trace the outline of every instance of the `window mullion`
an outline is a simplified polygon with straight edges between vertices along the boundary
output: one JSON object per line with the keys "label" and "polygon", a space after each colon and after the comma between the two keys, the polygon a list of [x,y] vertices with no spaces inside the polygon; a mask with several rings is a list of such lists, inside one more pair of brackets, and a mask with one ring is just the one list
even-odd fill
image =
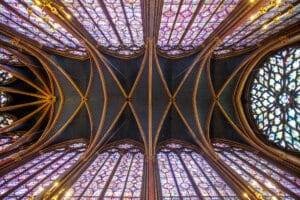
{"label": "window mullion", "polygon": [[[31,176],[27,178],[19,183],[8,191],[3,194],[3,196],[7,196],[10,193],[15,190],[19,187],[26,183],[26,182],[39,173],[52,164],[64,156],[67,152],[64,152],[63,154],[52,161],[44,166],[40,169],[34,173],[30,175]],[[52,153],[51,155],[53,155]]]}
{"label": "window mullion", "polygon": [[[41,180],[40,179],[40,183],[44,183],[42,182],[44,181],[50,176],[51,176],[57,171],[64,165],[73,159],[77,156],[79,152],[78,152],[75,150],[74,152],[76,153],[70,158],[66,161],[60,165],[53,171],[47,176]],[[25,196],[37,187],[40,185],[38,184],[36,184],[36,185],[24,194],[21,198],[25,197]],[[70,153],[72,153],[72,151],[69,152],[64,154],[66,155]],[[52,164],[56,162],[57,160],[56,161],[52,163]]]}
{"label": "window mullion", "polygon": [[[8,182],[12,180],[18,176],[26,172],[27,171],[24,171],[22,172],[18,174],[17,174],[8,180],[6,181],[2,184],[0,184],[0,188],[1,187],[7,183]],[[54,152],[50,152],[52,153],[50,154],[46,157],[39,162],[41,162],[47,159],[52,155],[53,155]],[[31,165],[28,167],[32,167],[38,165],[36,164],[40,164],[38,163]],[[19,167],[20,167],[24,165],[20,165]],[[26,161],[25,165],[27,163]],[[17,166],[16,170],[18,168]],[[29,168],[25,169],[28,170],[28,169]],[[38,157],[34,158],[35,159]],[[29,160],[28,162],[30,162]]]}
{"label": "window mullion", "polygon": [[185,170],[195,190],[197,194],[200,199],[204,199],[204,198],[199,190],[199,188],[198,188],[196,183],[194,181],[193,177],[190,173],[186,165],[185,164],[185,163],[182,159],[181,155],[179,154],[176,155],[179,157],[181,164],[182,162],[183,167]]}
{"label": "window mullion", "polygon": [[136,155],[138,154],[134,154],[132,157],[131,162],[130,160],[130,165],[127,173],[124,186],[121,196],[122,199],[124,194],[124,193],[126,189],[127,181],[129,177],[130,172],[132,165],[135,155]]}
{"label": "window mullion", "polygon": [[[83,192],[78,196],[81,198],[85,198],[83,197],[82,197],[86,191],[92,183],[97,176],[99,172],[105,164],[107,161],[112,155],[113,154],[109,154],[105,160],[99,168],[95,174],[92,178],[90,182],[88,184],[84,189]],[[96,159],[100,156],[99,154]],[[91,163],[89,166],[90,168]],[[88,168],[87,169],[88,171]]]}
{"label": "window mullion", "polygon": [[[221,152],[221,154],[237,166],[246,174],[252,178],[253,180],[257,181],[261,188],[264,189],[265,186],[260,183],[256,178],[251,175],[253,174],[251,174],[242,167],[235,163],[237,162],[234,161],[226,155],[224,155],[224,152]],[[269,193],[277,197],[277,193],[276,195],[273,191],[268,190]],[[247,185],[250,183],[244,183]],[[240,177],[242,176],[240,175],[239,175]],[[264,196],[263,194],[262,196]]]}
{"label": "window mullion", "polygon": [[101,192],[101,193],[98,199],[101,200],[102,200],[110,183],[110,182],[112,179],[119,165],[119,164],[121,161],[124,155],[124,153],[120,153],[121,156],[119,158],[115,166],[114,167],[114,168],[111,173],[103,189]]}
{"label": "window mullion", "polygon": [[280,187],[280,189],[284,191],[295,198],[296,199],[298,198],[291,192],[281,185],[281,183],[274,179],[269,175],[265,173],[265,172],[258,168],[254,165],[243,158],[234,152],[233,153],[234,155],[245,162],[246,163],[248,163],[250,165],[266,177],[267,177],[272,180],[272,181],[276,183],[276,185]]}
{"label": "window mullion", "polygon": [[197,162],[192,155],[190,155],[193,161],[194,161],[198,168],[202,173],[210,184],[214,189],[219,196],[219,197],[223,199],[222,195],[221,195],[217,189],[206,174],[202,169],[198,163]]}
{"label": "window mullion", "polygon": [[171,172],[173,176],[173,180],[174,179],[177,190],[181,198],[182,196],[182,195],[178,185],[176,177],[173,170],[173,167],[171,163],[169,158],[169,154],[166,153],[166,158],[167,156],[169,167],[170,165]]}

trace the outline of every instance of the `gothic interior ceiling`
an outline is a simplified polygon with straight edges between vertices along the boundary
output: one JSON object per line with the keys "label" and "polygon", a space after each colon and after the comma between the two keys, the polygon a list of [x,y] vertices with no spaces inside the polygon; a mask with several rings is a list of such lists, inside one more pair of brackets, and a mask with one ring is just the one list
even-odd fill
{"label": "gothic interior ceiling", "polygon": [[[248,76],[255,65],[270,52],[300,42],[300,0],[292,0],[144,0],[1,0],[0,5],[0,38],[1,88],[0,129],[1,137],[7,137],[11,144],[4,148],[0,147],[2,157],[12,151],[18,153],[18,157],[32,152],[36,152],[50,145],[74,139],[81,139],[88,142],[86,158],[104,145],[123,139],[131,139],[143,145],[147,156],[153,156],[161,142],[171,138],[185,141],[202,148],[205,153],[212,154],[213,148],[210,143],[217,138],[227,139],[254,146],[259,150],[274,157],[282,154],[282,150],[287,150],[290,154],[284,158],[296,163],[295,156],[299,155],[299,135],[294,149],[277,146],[256,135],[251,126],[243,105],[243,93]],[[7,159],[15,159],[16,155],[12,154]]]}

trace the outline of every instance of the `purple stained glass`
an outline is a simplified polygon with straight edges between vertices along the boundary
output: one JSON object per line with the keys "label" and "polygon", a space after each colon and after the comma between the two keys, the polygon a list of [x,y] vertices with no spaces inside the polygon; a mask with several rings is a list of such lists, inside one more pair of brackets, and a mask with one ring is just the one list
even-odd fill
{"label": "purple stained glass", "polygon": [[221,197],[229,199],[237,199],[236,194],[232,190],[216,172],[205,160],[202,156],[194,151],[179,144],[173,143],[169,143],[165,148],[161,149],[157,155],[157,160],[159,172],[162,195],[162,199],[183,198],[196,199],[200,197],[200,196],[205,199],[218,199]]}
{"label": "purple stained glass", "polygon": [[163,197],[167,198],[168,197],[178,197],[180,196],[177,186],[176,188],[175,178],[172,173],[172,170],[170,165],[168,161],[168,156],[164,152],[160,152],[157,156],[157,160],[159,171],[161,187]]}
{"label": "purple stained glass", "polygon": [[129,149],[133,147],[133,145],[131,144],[122,144],[118,145],[118,148],[123,149]]}
{"label": "purple stained glass", "polygon": [[13,64],[20,64],[20,63],[19,59],[15,56],[9,51],[3,48],[0,48],[0,63]]}
{"label": "purple stained glass", "polygon": [[13,139],[9,137],[4,137],[6,138],[0,138],[0,151],[4,150],[6,148],[12,144],[13,140]]}
{"label": "purple stained glass", "polygon": [[165,0],[164,2],[160,25],[159,34],[157,44],[162,51],[170,55],[177,55],[194,49],[200,46],[212,33],[220,24],[233,10],[240,0],[227,0],[223,1],[215,0],[205,0],[202,5],[201,0],[192,0],[184,1],[180,4],[181,1],[171,0]]}
{"label": "purple stained glass", "polygon": [[[299,22],[300,10],[300,4],[296,0],[292,0],[287,3],[282,3],[277,6],[271,6],[267,12],[263,14],[260,14],[260,11],[258,11],[246,21],[238,27],[234,31],[233,33],[225,37],[223,41],[215,51],[215,54],[219,55],[223,55],[235,51],[242,50],[246,48],[252,47],[258,44],[270,36],[275,34],[283,30],[287,27]],[[271,1],[268,1],[263,7],[269,6]]]}
{"label": "purple stained glass", "polygon": [[32,197],[33,195],[37,195],[61,177],[61,175],[73,166],[79,159],[84,149],[82,148],[76,148],[72,149],[68,148],[60,148],[45,153],[24,164],[19,167],[0,177],[0,195],[6,199],[19,199]]}
{"label": "purple stained glass", "polygon": [[104,195],[105,198],[121,197],[125,186],[128,173],[129,173],[131,164],[133,159],[133,155],[129,153],[126,153],[121,159],[119,164],[113,177],[109,184],[107,189]]}
{"label": "purple stained glass", "polygon": [[[295,197],[300,197],[300,179],[285,171],[279,168],[270,162],[255,154],[247,150],[243,150],[242,148],[228,148],[224,149],[222,145],[218,145],[216,152],[220,157],[233,171],[235,173],[248,183],[252,188],[263,196],[263,198],[274,198],[295,199]],[[294,196],[289,195],[293,194]]]}
{"label": "purple stained glass", "polygon": [[[57,50],[62,51],[69,54],[73,52],[74,55],[78,55],[85,56],[85,48],[80,44],[78,40],[74,37],[64,28],[52,18],[48,15],[39,7],[31,0],[4,0],[2,4],[0,4],[0,23],[1,23],[28,37],[49,48]],[[28,10],[32,10],[32,14],[29,14]]]}
{"label": "purple stained glass", "polygon": [[141,195],[143,174],[144,157],[143,153],[132,144],[125,143],[116,146],[101,153],[90,165],[85,171],[64,195],[64,199],[71,199],[94,198],[113,199],[111,198],[140,199]]}
{"label": "purple stained glass", "polygon": [[124,197],[127,198],[131,198],[131,197],[139,199],[141,196],[141,191],[143,180],[143,168],[144,162],[143,164],[144,155],[141,153],[137,153],[133,158],[127,180],[124,192]]}
{"label": "purple stained glass", "polygon": [[142,49],[144,45],[144,34],[142,20],[142,8],[140,0],[131,1],[117,0],[110,1],[110,0],[101,1],[95,0],[88,1],[78,0],[68,0],[63,2],[68,9],[98,43],[100,45],[112,51],[117,51],[118,54],[123,55],[132,55],[137,51]]}
{"label": "purple stained glass", "polygon": [[18,134],[14,133],[9,133],[8,135],[4,135],[4,137],[2,133],[0,136],[0,152],[2,151],[15,142],[20,136]]}

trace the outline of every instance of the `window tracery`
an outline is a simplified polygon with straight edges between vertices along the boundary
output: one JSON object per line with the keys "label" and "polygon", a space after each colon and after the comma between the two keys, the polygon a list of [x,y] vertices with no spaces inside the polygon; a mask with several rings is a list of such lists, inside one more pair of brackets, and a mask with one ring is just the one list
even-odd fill
{"label": "window tracery", "polygon": [[[214,54],[220,55],[224,55],[229,53],[233,51],[238,51],[252,47],[258,44],[265,39],[270,36],[283,30],[289,26],[296,24],[299,20],[300,9],[300,5],[297,0],[291,0],[287,1],[267,1],[264,6],[241,25],[231,34],[225,37],[225,38],[218,48],[217,47]],[[264,9],[268,9],[265,12]]]}
{"label": "window tracery", "polygon": [[81,56],[86,56],[85,48],[80,44],[78,40],[74,37],[63,27],[52,18],[47,15],[44,10],[39,7],[35,1],[31,0],[4,0],[0,5],[0,23],[6,25],[25,36],[34,40],[40,44],[47,47],[54,49],[58,51],[65,52],[72,55]]}
{"label": "window tracery", "polygon": [[4,91],[0,91],[0,107],[2,107],[6,106],[10,103],[10,99],[11,99],[9,95],[5,92]]}
{"label": "window tracery", "polygon": [[300,138],[299,134],[300,124],[300,83],[299,79],[300,69],[300,47],[290,47],[279,51],[269,56],[259,67],[255,75],[255,77],[250,87],[250,109],[257,127],[260,133],[266,136],[268,140],[283,148],[300,152]]}
{"label": "window tracery", "polygon": [[100,45],[121,55],[131,55],[143,48],[144,44],[144,34],[142,20],[142,2],[139,0],[130,1],[122,0],[108,0],[102,1],[94,0],[90,1],[74,0],[69,0],[67,1],[63,1],[64,5],[69,9],[74,16],[85,28],[98,43]]}
{"label": "window tracery", "polygon": [[164,0],[157,45],[158,45],[161,50],[167,54],[172,55],[181,54],[199,47],[231,12],[235,8],[239,1],[240,0],[228,0],[222,1],[214,0],[210,1],[206,0],[202,4],[200,0],[177,1],[173,0]]}
{"label": "window tracery", "polygon": [[227,165],[231,168],[234,173],[244,180],[247,185],[249,184],[250,189],[254,191],[257,197],[257,198],[272,199],[299,199],[300,195],[300,179],[275,165],[262,157],[248,150],[238,147],[234,147],[228,144],[220,143],[214,143],[215,151],[225,163]]}
{"label": "window tracery", "polygon": [[71,145],[57,148],[49,151],[38,156],[15,169],[4,175],[0,179],[0,195],[4,197],[4,199],[22,199],[31,197],[37,195],[42,192],[45,188],[49,186],[57,180],[60,176],[74,165],[79,159],[82,154],[85,150],[85,143],[79,143],[78,142],[79,146],[73,146]]}
{"label": "window tracery", "polygon": [[115,198],[136,199],[140,199],[142,194],[142,189],[144,162],[144,156],[141,150],[140,150],[133,145],[125,143],[111,148],[101,153],[97,157],[79,178],[65,194],[64,199],[96,198],[109,199]]}
{"label": "window tracery", "polygon": [[157,160],[160,180],[161,194],[163,199],[196,199],[200,197],[207,199],[227,198],[232,199],[239,199],[236,195],[218,174],[200,154],[189,148],[183,147],[181,144],[173,143],[168,144],[159,151],[157,155]]}

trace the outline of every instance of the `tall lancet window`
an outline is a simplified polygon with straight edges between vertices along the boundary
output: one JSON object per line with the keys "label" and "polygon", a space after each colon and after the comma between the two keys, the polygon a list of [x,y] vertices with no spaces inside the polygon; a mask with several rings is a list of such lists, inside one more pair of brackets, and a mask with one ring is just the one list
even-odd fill
{"label": "tall lancet window", "polygon": [[49,186],[57,180],[78,161],[80,157],[85,150],[85,143],[74,143],[70,145],[57,146],[59,147],[48,151],[40,155],[7,173],[0,177],[0,193],[1,199],[27,199],[36,195],[42,192],[45,188]]}
{"label": "tall lancet window", "polygon": [[144,153],[138,148],[131,144],[120,144],[104,151],[100,153],[79,178],[65,194],[64,199],[138,199],[142,199],[142,186],[144,170]]}
{"label": "tall lancet window", "polygon": [[235,193],[209,164],[202,155],[191,149],[184,147],[180,144],[170,143],[160,150],[157,155],[157,160],[160,180],[161,198],[164,199],[232,199],[238,199]]}
{"label": "tall lancet window", "polygon": [[279,199],[300,199],[300,179],[293,175],[278,167],[269,161],[256,154],[251,151],[238,147],[233,147],[228,144],[220,143],[214,143],[215,150],[220,157],[232,170],[232,171],[242,179],[256,195],[258,199],[270,199],[274,200]]}

